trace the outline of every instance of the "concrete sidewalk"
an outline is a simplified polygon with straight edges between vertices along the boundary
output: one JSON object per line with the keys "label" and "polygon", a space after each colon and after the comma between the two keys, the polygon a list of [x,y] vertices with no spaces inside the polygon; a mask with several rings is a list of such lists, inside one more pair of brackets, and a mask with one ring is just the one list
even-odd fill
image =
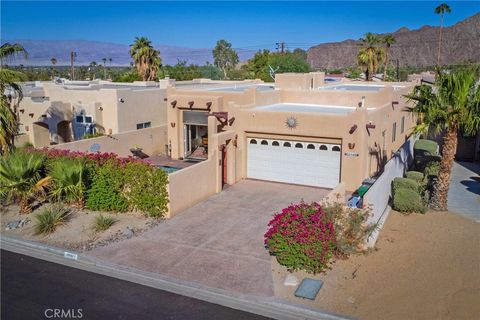
{"label": "concrete sidewalk", "polygon": [[238,293],[269,297],[274,296],[270,257],[263,243],[263,236],[267,229],[267,225],[273,214],[292,203],[303,199],[308,202],[321,200],[329,191],[324,189],[256,181],[246,180],[228,188],[222,192],[196,205],[138,237],[91,251],[89,255],[100,260],[149,272],[161,274],[213,288],[227,290]]}
{"label": "concrete sidewalk", "polygon": [[448,206],[449,210],[460,215],[480,223],[480,164],[469,162],[454,162],[451,177],[451,182],[448,197]]}

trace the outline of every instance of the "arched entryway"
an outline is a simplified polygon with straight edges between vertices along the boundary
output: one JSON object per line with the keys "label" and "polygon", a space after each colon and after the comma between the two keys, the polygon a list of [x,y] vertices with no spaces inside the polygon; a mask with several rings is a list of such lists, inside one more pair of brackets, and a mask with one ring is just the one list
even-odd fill
{"label": "arched entryway", "polygon": [[63,120],[65,121],[60,121],[57,125],[58,144],[59,143],[63,143],[72,141],[72,137],[71,122],[69,121]]}

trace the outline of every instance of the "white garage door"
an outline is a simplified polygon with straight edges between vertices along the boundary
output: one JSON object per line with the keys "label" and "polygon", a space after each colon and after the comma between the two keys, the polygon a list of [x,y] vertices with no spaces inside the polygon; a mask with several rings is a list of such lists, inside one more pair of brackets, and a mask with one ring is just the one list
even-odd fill
{"label": "white garage door", "polygon": [[247,154],[247,177],[256,179],[289,183],[313,186],[333,188],[339,183],[340,169],[341,148],[339,144],[333,144],[306,142],[285,140],[277,140],[257,138],[247,138],[248,147]]}

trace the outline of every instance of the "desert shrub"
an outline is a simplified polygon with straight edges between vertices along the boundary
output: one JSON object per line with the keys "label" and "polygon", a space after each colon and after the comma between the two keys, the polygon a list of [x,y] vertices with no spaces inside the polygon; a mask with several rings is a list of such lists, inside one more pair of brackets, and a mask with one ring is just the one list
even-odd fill
{"label": "desert shrub", "polygon": [[329,215],[326,214],[318,203],[307,204],[302,202],[296,205],[292,205],[284,209],[273,218],[268,224],[269,228],[265,235],[265,244],[271,254],[276,256],[277,261],[282,265],[293,271],[302,269],[309,273],[319,273],[329,268],[330,261],[334,254],[335,246],[335,236],[334,223]]}
{"label": "desert shrub", "polygon": [[426,179],[436,178],[437,177],[440,170],[440,161],[430,161],[426,166],[424,170],[424,174]]}
{"label": "desert shrub", "polygon": [[46,208],[40,213],[35,216],[36,223],[35,228],[35,234],[48,234],[54,232],[58,226],[64,223],[67,216],[69,212],[69,210],[59,204],[55,204],[50,206]]}
{"label": "desert shrub", "polygon": [[393,198],[393,208],[399,212],[408,213],[417,212],[422,213],[426,213],[427,209],[421,196],[418,192],[412,189],[406,188],[397,189]]}
{"label": "desert shrub", "polygon": [[50,178],[41,178],[41,172],[44,165],[45,158],[42,154],[27,153],[19,150],[11,154],[0,158],[0,197],[19,202],[21,213],[31,212],[30,202],[44,194],[44,188],[50,183]]}
{"label": "desert shrub", "polygon": [[419,156],[436,155],[437,155],[438,145],[435,141],[423,139],[420,139],[415,142],[413,149],[414,149],[414,155],[415,157]]}
{"label": "desert shrub", "polygon": [[168,182],[168,174],[163,170],[156,169],[146,164],[140,163],[127,163],[123,169],[125,180],[125,195],[131,207],[144,212],[153,217],[163,217],[167,210],[168,198],[167,186]]}
{"label": "desert shrub", "polygon": [[414,171],[408,171],[406,174],[406,178],[409,179],[413,180],[419,183],[421,183],[424,179],[424,174],[422,172]]}
{"label": "desert shrub", "polygon": [[89,188],[87,191],[86,207],[91,210],[112,211],[124,212],[128,210],[128,204],[127,200],[122,193],[124,174],[113,161],[108,161],[101,166],[89,166]]}
{"label": "desert shrub", "polygon": [[104,133],[100,132],[96,132],[98,133],[91,133],[83,135],[82,139],[88,139],[104,136]]}
{"label": "desert shrub", "polygon": [[349,208],[338,202],[321,204],[325,213],[329,216],[329,220],[333,220],[336,240],[335,245],[335,255],[343,257],[346,257],[353,253],[363,250],[362,246],[365,241],[367,236],[373,231],[376,226],[374,225],[367,225],[367,221],[370,215],[370,211],[368,208],[364,209],[356,208]]}
{"label": "desert shrub", "polygon": [[98,232],[100,231],[104,231],[111,227],[116,221],[113,217],[103,216],[105,215],[99,214],[95,219],[93,225],[93,229]]}
{"label": "desert shrub", "polygon": [[415,157],[414,164],[415,170],[420,172],[424,172],[427,166],[428,166],[433,162],[440,163],[441,161],[441,157],[437,155],[428,155],[424,156],[419,156]]}
{"label": "desert shrub", "polygon": [[408,189],[420,194],[421,190],[421,186],[417,181],[407,178],[398,177],[393,180],[392,185],[392,193],[394,198],[396,194],[396,192],[400,189]]}
{"label": "desert shrub", "polygon": [[85,165],[83,159],[72,159],[63,157],[59,157],[50,161],[48,167],[48,173],[50,177],[52,177],[53,182],[50,188],[50,196],[57,201],[63,201],[81,206],[83,205],[85,188],[84,183],[84,173]]}

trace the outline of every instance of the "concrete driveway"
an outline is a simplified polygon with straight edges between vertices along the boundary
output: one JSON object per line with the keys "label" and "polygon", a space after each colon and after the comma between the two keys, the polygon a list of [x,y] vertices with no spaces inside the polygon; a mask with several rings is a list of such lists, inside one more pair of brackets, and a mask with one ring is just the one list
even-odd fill
{"label": "concrete driveway", "polygon": [[274,213],[289,205],[302,199],[308,202],[321,200],[329,191],[324,189],[249,180],[244,180],[194,206],[140,236],[102,248],[95,249],[88,254],[105,261],[165,275],[214,288],[225,289],[239,293],[263,296],[273,296],[273,287],[271,271],[270,258],[263,244],[263,236],[267,228],[267,224]]}

